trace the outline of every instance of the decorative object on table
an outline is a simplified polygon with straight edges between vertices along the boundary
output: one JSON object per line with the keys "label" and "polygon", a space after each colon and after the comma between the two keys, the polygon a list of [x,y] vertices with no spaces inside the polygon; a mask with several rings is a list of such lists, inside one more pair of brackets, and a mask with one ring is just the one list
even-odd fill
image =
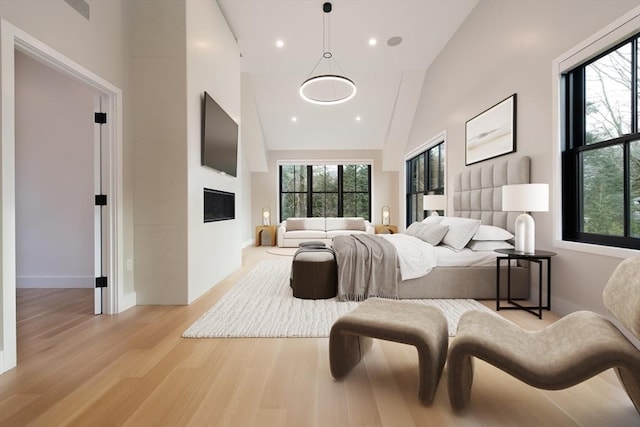
{"label": "decorative object on table", "polygon": [[533,218],[526,212],[546,212],[549,208],[549,189],[548,184],[538,183],[520,184],[502,186],[502,211],[506,211],[523,212],[516,218],[515,227],[515,250],[521,252],[532,255],[535,251],[535,224]]}
{"label": "decorative object on table", "polygon": [[466,122],[465,131],[466,136],[465,157],[465,164],[468,165],[516,151],[516,94],[514,94]]}
{"label": "decorative object on table", "polygon": [[263,207],[262,210],[262,225],[267,226],[271,225],[270,222],[270,208],[268,207]]}
{"label": "decorative object on table", "polygon": [[382,225],[389,225],[390,223],[390,210],[389,206],[383,206],[382,209]]}
{"label": "decorative object on table", "polygon": [[[299,89],[300,96],[307,102],[319,105],[333,105],[342,103],[348,101],[354,97],[357,91],[355,83],[350,79],[341,74],[342,70],[334,58],[330,50],[330,12],[332,11],[332,4],[326,1],[323,5],[323,52],[320,58],[310,73],[308,78],[302,83]],[[313,75],[319,66],[325,67],[326,71]],[[325,28],[328,29],[325,35]],[[325,21],[329,22],[325,25]]]}
{"label": "decorative object on table", "polygon": [[423,210],[425,211],[430,210],[432,216],[439,216],[438,211],[444,211],[447,206],[447,200],[445,195],[428,194],[423,196]]}

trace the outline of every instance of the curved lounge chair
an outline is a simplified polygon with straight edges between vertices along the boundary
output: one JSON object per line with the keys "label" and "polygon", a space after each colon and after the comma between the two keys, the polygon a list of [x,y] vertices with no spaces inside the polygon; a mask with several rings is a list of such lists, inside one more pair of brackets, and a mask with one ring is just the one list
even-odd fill
{"label": "curved lounge chair", "polygon": [[[556,390],[573,386],[609,368],[614,368],[627,393],[640,414],[640,352],[613,323],[596,313],[585,311],[572,313],[540,331],[532,332],[524,330],[494,313],[467,312],[459,322],[457,333],[448,355],[448,390],[450,403],[454,411],[461,411],[469,406],[473,374],[473,357],[477,357],[487,362],[530,385],[541,389]],[[616,269],[604,289],[603,300],[608,310],[637,337],[640,338],[640,256],[624,260]]]}

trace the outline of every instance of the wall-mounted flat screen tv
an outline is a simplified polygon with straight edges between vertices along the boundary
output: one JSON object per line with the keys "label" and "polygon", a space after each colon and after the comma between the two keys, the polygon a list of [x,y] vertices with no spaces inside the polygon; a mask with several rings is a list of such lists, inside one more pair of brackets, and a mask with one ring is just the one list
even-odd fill
{"label": "wall-mounted flat screen tv", "polygon": [[203,165],[214,169],[234,177],[237,176],[238,127],[238,125],[209,94],[205,92],[203,101],[201,159]]}

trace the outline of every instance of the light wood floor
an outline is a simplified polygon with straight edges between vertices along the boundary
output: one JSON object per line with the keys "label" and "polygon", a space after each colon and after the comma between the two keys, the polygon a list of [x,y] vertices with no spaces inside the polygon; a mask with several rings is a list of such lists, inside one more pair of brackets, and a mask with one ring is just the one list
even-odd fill
{"label": "light wood floor", "polygon": [[[190,306],[139,306],[117,316],[92,316],[92,293],[80,290],[18,290],[19,367],[0,376],[0,426],[42,425],[109,426],[215,426],[467,426],[611,426],[640,425],[640,417],[610,370],[575,387],[561,391],[541,391],[525,385],[481,361],[477,361],[470,410],[462,415],[452,415],[447,398],[446,368],[433,406],[421,406],[417,399],[417,359],[414,347],[377,341],[362,363],[341,382],[332,380],[328,363],[328,339],[181,339],[181,333],[228,290],[233,283],[261,260],[270,257],[262,247],[244,250],[242,268]],[[525,328],[536,329],[550,323],[558,317],[546,312],[542,321],[526,313],[500,311]]]}

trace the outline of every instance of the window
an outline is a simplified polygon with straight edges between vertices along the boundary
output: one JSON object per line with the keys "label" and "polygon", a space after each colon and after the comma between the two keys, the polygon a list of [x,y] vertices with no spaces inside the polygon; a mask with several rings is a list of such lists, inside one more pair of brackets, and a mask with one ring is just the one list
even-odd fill
{"label": "window", "polygon": [[356,216],[370,220],[371,204],[371,166],[364,164],[356,165],[280,165],[280,222],[290,217],[349,217]]}
{"label": "window", "polygon": [[638,75],[639,39],[637,35],[608,51],[569,71],[563,75],[565,94],[564,126],[565,130],[562,164],[563,189],[562,202],[563,221],[562,228],[564,240],[636,249],[640,249],[640,148]]}
{"label": "window", "polygon": [[444,149],[444,142],[442,142],[408,160],[406,164],[407,181],[406,210],[407,214],[406,223],[407,226],[414,222],[424,219],[425,215],[423,208],[423,195],[428,194],[444,194],[444,164],[445,160]]}

